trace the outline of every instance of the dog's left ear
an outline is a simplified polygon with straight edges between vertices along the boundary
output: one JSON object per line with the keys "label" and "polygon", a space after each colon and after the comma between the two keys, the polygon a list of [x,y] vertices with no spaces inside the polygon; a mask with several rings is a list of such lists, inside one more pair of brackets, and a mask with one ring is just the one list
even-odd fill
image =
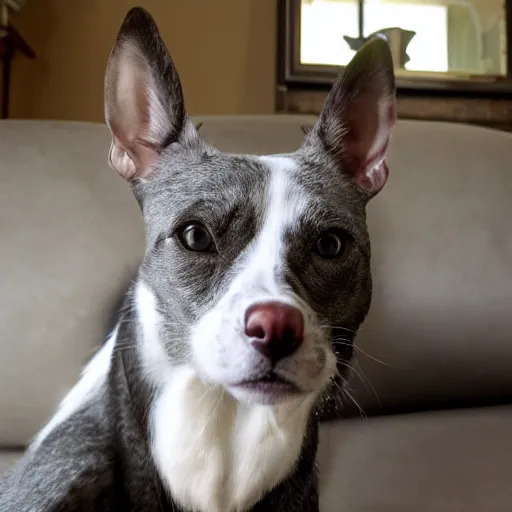
{"label": "dog's left ear", "polygon": [[187,144],[197,143],[199,137],[193,125],[186,116],[181,84],[175,67],[154,21],[148,12],[141,8],[133,8],[128,13],[121,27],[115,44],[110,56],[105,77],[105,113],[106,121],[111,131],[113,140],[109,156],[109,163],[119,174],[129,181],[149,176],[157,159],[162,150],[172,143]]}
{"label": "dog's left ear", "polygon": [[305,146],[312,145],[318,150],[327,152],[334,158],[342,173],[349,175],[366,197],[373,197],[387,182],[388,170],[385,159],[391,132],[396,120],[396,97],[394,73],[392,57],[388,43],[383,39],[378,37],[366,43],[358,52],[341,73],[327,98],[318,120],[306,137]]}

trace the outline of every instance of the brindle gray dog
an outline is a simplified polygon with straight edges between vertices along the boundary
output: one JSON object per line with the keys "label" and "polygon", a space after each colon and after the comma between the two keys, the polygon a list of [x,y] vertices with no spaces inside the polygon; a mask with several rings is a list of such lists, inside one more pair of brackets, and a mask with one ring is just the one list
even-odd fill
{"label": "brindle gray dog", "polygon": [[352,355],[350,335],[345,336],[344,350],[336,350],[335,333],[355,333],[368,311],[371,297],[370,246],[365,217],[365,204],[384,186],[388,173],[385,156],[395,116],[395,91],[392,58],[386,41],[373,39],[357,54],[338,79],[315,126],[308,133],[302,147],[292,154],[261,157],[223,154],[203,141],[186,114],[178,74],[150,15],[138,7],[127,14],[108,64],[105,92],[106,119],[113,138],[109,159],[112,167],[129,182],[142,209],[148,245],[136,282],[126,297],[117,327],[86,369],[49,424],[39,433],[22,460],[6,478],[0,497],[1,512],[113,511],[273,512],[318,510],[316,460],[318,408],[326,391]]}

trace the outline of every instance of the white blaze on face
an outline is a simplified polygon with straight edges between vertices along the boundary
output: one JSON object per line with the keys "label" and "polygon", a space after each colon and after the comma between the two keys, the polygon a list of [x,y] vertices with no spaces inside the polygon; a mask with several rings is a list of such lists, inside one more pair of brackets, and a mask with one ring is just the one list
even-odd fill
{"label": "white blaze on face", "polygon": [[272,156],[260,158],[271,170],[270,183],[268,190],[268,202],[263,225],[260,233],[255,242],[255,247],[247,266],[250,270],[255,269],[262,285],[272,293],[278,295],[283,294],[277,281],[282,274],[285,264],[286,251],[285,242],[285,235],[290,228],[297,227],[300,217],[306,206],[304,196],[290,178],[290,174],[294,172],[296,165],[295,161],[287,157]]}
{"label": "white blaze on face", "polygon": [[292,298],[282,280],[286,257],[285,236],[288,230],[298,226],[299,219],[306,207],[306,196],[291,179],[291,175],[295,172],[297,165],[293,159],[285,156],[267,156],[258,158],[270,171],[263,223],[260,231],[244,256],[243,267],[233,282],[231,288],[231,293],[241,293],[244,288],[255,289],[271,298],[293,303]]}
{"label": "white blaze on face", "polygon": [[212,309],[192,328],[191,343],[196,364],[205,379],[223,385],[229,385],[255,376],[258,371],[258,365],[265,364],[261,360],[262,356],[255,351],[246,338],[244,331],[244,319],[246,310],[254,304],[269,301],[279,301],[297,308],[304,314],[307,332],[308,315],[302,302],[284,281],[284,275],[286,264],[286,244],[285,237],[288,231],[296,229],[307,204],[307,196],[292,179],[297,167],[295,160],[286,156],[266,156],[258,158],[268,172],[265,201],[260,207],[263,212],[263,218],[255,237],[234,265],[234,276],[226,292]]}
{"label": "white blaze on face", "polygon": [[[262,157],[262,162],[271,170],[263,224],[254,241],[240,258],[237,273],[224,297],[192,330],[191,343],[194,355],[194,367],[200,367],[201,377],[193,367],[170,368],[167,372],[153,372],[153,378],[162,375],[156,380],[157,398],[151,410],[152,454],[164,483],[182,506],[203,512],[234,512],[248,509],[289,474],[299,456],[310,411],[316,395],[311,394],[276,405],[268,406],[239,401],[225,391],[224,385],[250,376],[260,355],[245,338],[243,323],[245,310],[253,303],[271,299],[298,305],[293,293],[282,281],[286,251],[284,236],[287,230],[297,224],[305,205],[302,195],[294,188],[289,176],[296,164],[293,160],[285,157]],[[140,286],[138,306],[143,326],[145,361],[158,363],[155,332],[157,319],[152,310],[154,305],[147,291]]]}
{"label": "white blaze on face", "polygon": [[[250,344],[244,332],[244,314],[249,305],[266,300],[279,300],[300,307],[299,300],[282,280],[286,264],[285,233],[296,226],[306,206],[306,197],[289,177],[297,165],[292,159],[285,157],[261,157],[261,161],[270,171],[263,221],[259,232],[235,265],[235,275],[226,293],[218,302],[191,330],[190,342],[193,355],[193,365],[174,366],[162,358],[163,348],[158,334],[160,327],[154,297],[151,291],[139,282],[136,295],[136,304],[142,329],[141,352],[143,364],[155,389],[155,400],[150,409],[151,452],[163,482],[174,497],[184,508],[206,512],[233,512],[250,509],[258,500],[287,476],[299,457],[309,414],[317,393],[313,392],[285,402],[272,405],[253,404],[249,396],[239,400],[227,391],[231,384],[254,375],[263,357]],[[315,346],[303,347],[292,365],[300,373],[314,358]],[[317,392],[324,385],[326,371],[316,377]]]}

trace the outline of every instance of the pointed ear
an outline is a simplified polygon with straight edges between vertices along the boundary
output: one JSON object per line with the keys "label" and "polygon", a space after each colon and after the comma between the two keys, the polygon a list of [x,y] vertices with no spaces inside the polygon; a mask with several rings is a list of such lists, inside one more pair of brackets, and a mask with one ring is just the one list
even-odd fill
{"label": "pointed ear", "polygon": [[341,73],[327,98],[318,120],[307,136],[305,145],[313,145],[315,150],[326,151],[334,158],[342,172],[351,176],[359,188],[369,197],[375,195],[387,183],[388,171],[385,159],[391,132],[396,120],[396,96],[393,64],[391,52],[386,40],[376,37],[365,44]]}
{"label": "pointed ear", "polygon": [[176,69],[160,35],[157,26],[148,12],[141,8],[133,8],[127,15],[122,25],[108,62],[105,79],[105,118],[112,134],[112,143],[109,155],[109,163],[121,176],[130,181],[136,178],[143,178],[149,175],[161,151],[171,143],[190,143],[198,139],[198,134],[186,115],[181,85]]}

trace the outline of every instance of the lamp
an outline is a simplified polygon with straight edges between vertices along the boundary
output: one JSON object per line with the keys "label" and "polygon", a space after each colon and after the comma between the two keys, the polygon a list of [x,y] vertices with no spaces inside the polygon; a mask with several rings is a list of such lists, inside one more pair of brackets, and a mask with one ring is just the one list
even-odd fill
{"label": "lamp", "polygon": [[6,32],[7,32],[5,28],[9,25],[9,17],[10,11],[18,12],[23,6],[26,2],[26,0],[0,0],[0,37],[5,36]]}
{"label": "lamp", "polygon": [[0,0],[0,57],[2,65],[3,76],[2,85],[2,105],[1,112],[4,119],[8,117],[9,94],[10,89],[11,64],[15,53],[19,51],[29,58],[34,59],[36,54],[34,52],[15,28],[10,24],[9,17],[11,12],[18,12],[25,4],[27,0]]}

